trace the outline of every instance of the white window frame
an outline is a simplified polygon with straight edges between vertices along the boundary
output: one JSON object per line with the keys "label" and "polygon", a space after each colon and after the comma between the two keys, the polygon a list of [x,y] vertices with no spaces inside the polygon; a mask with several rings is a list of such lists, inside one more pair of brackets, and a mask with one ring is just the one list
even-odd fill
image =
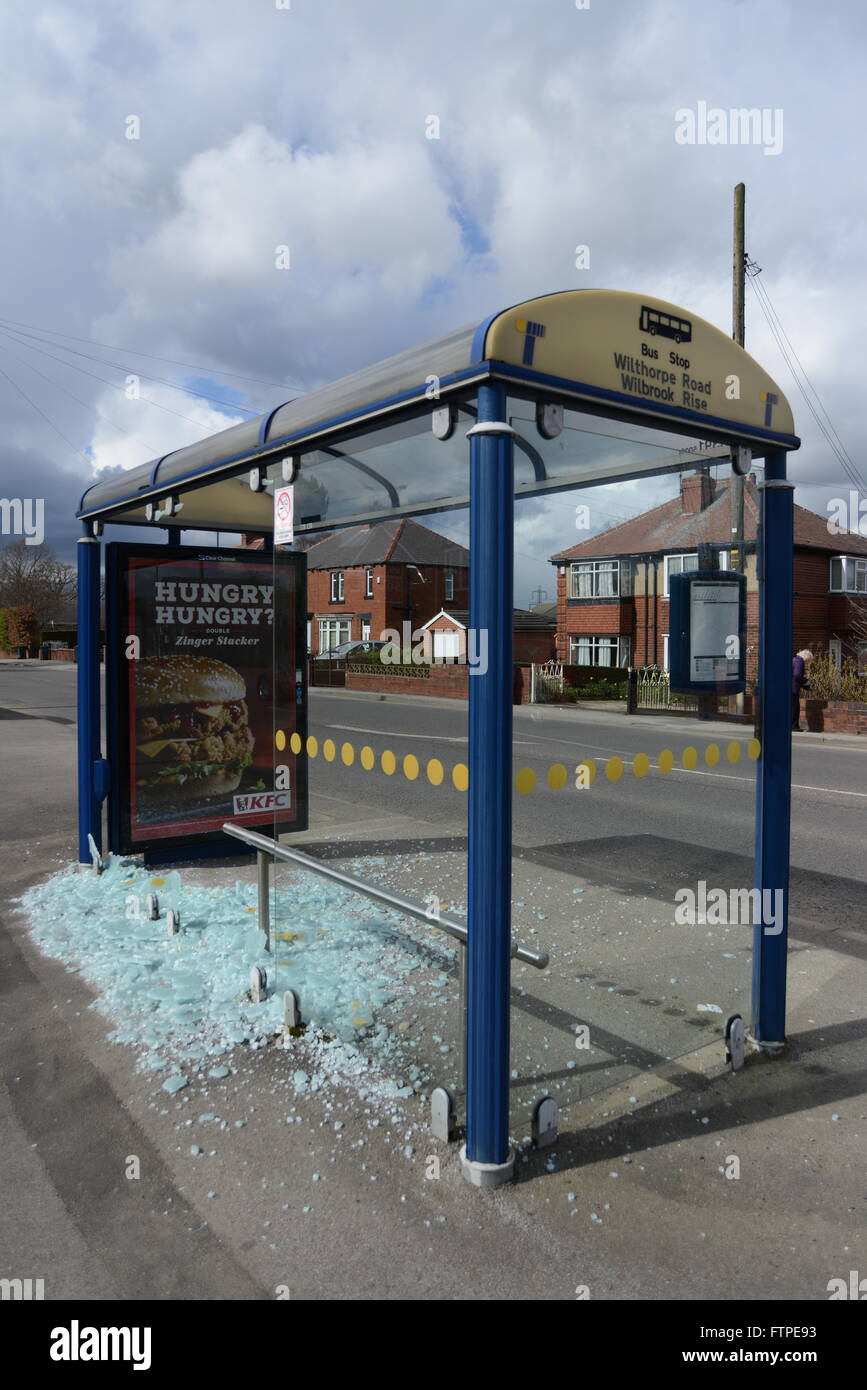
{"label": "white window frame", "polygon": [[365,598],[373,598],[373,591],[374,573],[372,567],[366,567],[365,572]]}
{"label": "white window frame", "polygon": [[454,602],[455,586],[455,570],[447,569],[444,574],[444,601],[449,603]]}
{"label": "white window frame", "polygon": [[[629,666],[631,648],[631,637],[615,634],[577,634],[569,636],[569,664],[585,666],[623,667]],[[610,655],[613,649],[614,660],[598,660],[604,646]],[[582,646],[590,660],[580,660]]]}
{"label": "white window frame", "polygon": [[669,633],[662,634],[663,648],[663,656],[662,669],[667,672],[670,670],[669,659]]}
{"label": "white window frame", "polygon": [[432,639],[432,660],[436,662],[454,662],[461,660],[460,639],[460,631],[456,629],[433,629],[431,633]]}
{"label": "white window frame", "polygon": [[830,638],[828,644],[829,654],[834,666],[839,671],[842,667],[842,640],[838,638]]}
{"label": "white window frame", "polygon": [[319,654],[324,654],[338,646],[351,640],[351,629],[352,621],[351,616],[321,618],[319,620]]}
{"label": "white window frame", "polygon": [[344,570],[335,570],[331,572],[331,584],[330,588],[331,596],[331,602],[344,602],[345,576]]}
{"label": "white window frame", "polygon": [[[681,564],[680,568],[676,569],[674,573],[680,573],[698,568],[698,552],[683,552],[664,556],[664,582],[663,597],[670,598],[670,576],[671,572],[670,561],[677,560],[684,562],[688,560],[695,562],[690,565]],[[716,557],[716,567],[722,570],[728,570],[730,566],[730,551],[726,549],[719,552]]]}
{"label": "white window frame", "polygon": [[[867,593],[867,557],[844,555],[840,555],[831,557],[829,575],[829,591],[833,593],[860,594]],[[838,563],[841,567],[841,585],[835,586],[834,582],[834,565]]]}
{"label": "white window frame", "polygon": [[367,641],[371,639],[371,624],[370,620],[364,620],[361,624],[361,641]]}
{"label": "white window frame", "polygon": [[[621,563],[619,559],[590,560],[571,562],[569,574],[569,595],[570,599],[615,598],[620,597],[620,585]],[[608,586],[609,579],[611,583],[611,592],[603,592]],[[586,579],[589,583],[581,584],[580,579]],[[580,592],[582,588],[589,591]]]}

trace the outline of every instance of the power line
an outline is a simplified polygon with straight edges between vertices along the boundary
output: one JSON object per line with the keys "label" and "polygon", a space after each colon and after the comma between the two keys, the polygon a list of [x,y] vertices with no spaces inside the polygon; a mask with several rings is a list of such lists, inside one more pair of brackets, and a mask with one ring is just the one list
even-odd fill
{"label": "power line", "polygon": [[[771,301],[766,288],[757,280],[761,269],[748,260],[749,282],[782,355],[818,427],[850,482],[861,491],[867,491],[867,484],[861,476],[842,442],[820,398],[794,348]],[[815,398],[815,405],[809,393]]]}
{"label": "power line", "polygon": [[98,340],[68,334],[52,329],[47,329],[8,319],[0,318],[0,322],[4,322],[19,328],[29,329],[55,337],[68,338],[74,341],[107,348],[114,351],[124,352],[128,355],[145,357],[149,359],[187,367],[208,376],[221,375],[262,385],[275,386],[285,389],[299,389],[286,382],[280,382],[257,378],[219,369],[202,367],[194,364],[112,344],[107,344]]}
{"label": "power line", "polygon": [[1,366],[0,373],[31,406],[63,441],[91,467],[93,461],[73,444],[67,437],[53,422],[48,416]]}
{"label": "power line", "polygon": [[[204,399],[230,410],[236,410],[249,415],[262,414],[261,407],[246,407],[214,397],[208,393],[181,386],[166,379],[142,372],[133,373],[128,365],[109,361],[107,359],[70,348],[61,343],[50,342],[52,346],[64,352],[92,361],[98,362],[115,370],[134,375],[162,384],[181,393]],[[23,346],[32,346],[26,342],[21,342],[22,338],[33,338],[36,343],[44,344],[46,340],[30,333],[4,328],[0,319],[0,330],[5,332]],[[45,350],[44,346],[33,350]],[[63,362],[62,358],[54,359]]]}
{"label": "power line", "polygon": [[[2,350],[12,356],[14,360],[25,366],[44,380],[51,386],[62,391],[85,409],[98,416],[120,432],[132,437],[133,432],[119,425],[95,406],[83,400],[74,393],[60,383],[54,381],[34,366],[12,353],[8,347],[2,344]],[[149,450],[153,450],[155,455],[160,451],[151,445],[147,441],[143,441]]]}
{"label": "power line", "polygon": [[[125,393],[125,388],[71,362],[68,362],[43,348],[38,348],[27,342],[23,342],[13,333],[0,327],[0,333],[19,345],[59,363],[67,368],[78,372],[98,381],[102,385]],[[207,428],[203,423],[146,396],[137,398],[147,403],[186,421],[201,429]],[[63,351],[74,352],[76,350],[64,348],[62,344],[53,344]]]}

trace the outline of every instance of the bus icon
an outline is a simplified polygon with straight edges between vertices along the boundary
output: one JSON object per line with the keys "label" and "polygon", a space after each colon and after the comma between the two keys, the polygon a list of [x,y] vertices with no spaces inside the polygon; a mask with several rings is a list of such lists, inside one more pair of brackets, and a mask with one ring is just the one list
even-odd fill
{"label": "bus icon", "polygon": [[687,342],[691,341],[692,333],[692,322],[662,312],[646,306],[642,306],[639,322],[639,328],[653,336],[659,335],[673,338],[676,343]]}

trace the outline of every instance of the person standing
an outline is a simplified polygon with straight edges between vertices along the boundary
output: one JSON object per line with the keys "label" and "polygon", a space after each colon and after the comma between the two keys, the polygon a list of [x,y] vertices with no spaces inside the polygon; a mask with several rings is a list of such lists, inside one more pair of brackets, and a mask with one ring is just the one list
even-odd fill
{"label": "person standing", "polygon": [[809,649],[801,649],[794,657],[792,663],[792,731],[800,731],[800,706],[801,694],[803,690],[809,690],[808,671],[808,663],[812,661],[813,655]]}

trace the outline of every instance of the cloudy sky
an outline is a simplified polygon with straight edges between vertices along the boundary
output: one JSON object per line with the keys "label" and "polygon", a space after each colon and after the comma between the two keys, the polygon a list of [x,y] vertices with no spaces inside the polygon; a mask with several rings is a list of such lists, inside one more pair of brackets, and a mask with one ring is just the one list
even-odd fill
{"label": "cloudy sky", "polygon": [[[864,61],[867,7],[853,0],[593,0],[583,9],[572,0],[290,0],[149,0],[122,6],[112,0],[29,1],[0,12],[0,169],[3,211],[0,310],[0,462],[3,496],[46,497],[48,543],[69,555],[77,530],[71,514],[95,469],[134,466],[380,358],[541,292],[596,286],[633,290],[671,300],[731,331],[731,189],[741,179],[747,185],[747,249],[800,361],[860,475],[865,275]],[[788,393],[805,447],[792,463],[800,502],[820,511],[852,485],[799,393],[752,290],[747,288],[747,346]],[[782,110],[782,147],[678,144],[675,112],[701,103]],[[516,535],[519,603],[537,585],[553,589],[548,555],[574,540],[568,501],[559,497],[522,509]],[[657,480],[598,496],[600,526],[664,499],[672,484]],[[464,539],[464,518],[456,513],[439,528]],[[275,268],[275,246],[291,247],[291,270]],[[126,398],[128,374],[141,377],[141,399]],[[590,246],[590,268],[574,267],[578,244]],[[439,120],[439,139],[426,139],[430,115]]]}

